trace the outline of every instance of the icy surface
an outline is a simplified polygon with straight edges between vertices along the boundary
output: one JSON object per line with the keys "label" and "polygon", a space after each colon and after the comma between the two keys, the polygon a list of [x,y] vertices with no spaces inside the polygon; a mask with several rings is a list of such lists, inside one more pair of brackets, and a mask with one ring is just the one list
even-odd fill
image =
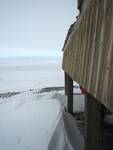
{"label": "icy surface", "polygon": [[[54,60],[49,58],[45,59],[29,58],[25,58],[21,60],[16,58],[14,59],[0,59],[0,94],[2,95],[0,98],[0,150],[44,150],[73,150],[73,149],[78,150],[77,147],[83,143],[78,132],[75,131],[74,129],[71,131],[67,129],[67,126],[72,130],[73,126],[73,120],[68,115],[65,119],[63,113],[67,106],[67,98],[64,94],[64,91],[56,92],[57,91],[51,92],[39,93],[39,89],[47,87],[55,87],[64,86],[64,74],[61,68],[61,60],[55,59]],[[84,95],[74,95],[74,112],[84,112]],[[74,135],[71,132],[75,132],[77,140],[79,135],[80,142],[75,141],[74,145],[76,147],[72,148],[73,145],[68,136],[69,135]],[[69,124],[66,126],[66,122]]]}
{"label": "icy surface", "polygon": [[49,58],[41,58],[35,57],[33,58],[0,58],[0,93],[2,93],[10,91],[21,91],[31,89],[42,88],[46,87],[59,86],[63,86],[64,84],[64,74],[62,69],[61,68],[62,64],[61,59]]}
{"label": "icy surface", "polygon": [[85,95],[81,94],[83,95],[74,95],[73,107],[73,111],[76,113],[80,113],[85,111]]}
{"label": "icy surface", "polygon": [[57,142],[56,146],[54,146],[55,150],[66,150],[67,147],[69,150],[73,150],[67,138],[64,126],[63,118],[62,113],[62,108],[60,102],[56,99],[53,98],[57,97],[53,94],[41,94],[37,95],[30,92],[26,92],[9,98],[4,99],[0,99],[0,130],[0,149],[3,150],[27,150],[25,149],[32,150],[46,150],[49,148],[50,150],[53,145],[53,142],[51,142],[53,135]]}

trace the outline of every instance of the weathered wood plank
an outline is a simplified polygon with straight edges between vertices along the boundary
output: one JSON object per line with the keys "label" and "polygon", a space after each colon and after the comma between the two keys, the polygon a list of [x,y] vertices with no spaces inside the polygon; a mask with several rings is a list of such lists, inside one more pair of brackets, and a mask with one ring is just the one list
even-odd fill
{"label": "weathered wood plank", "polygon": [[68,40],[67,43],[64,48],[63,66],[62,66],[64,70],[72,79],[76,81],[84,88],[103,104],[109,109],[113,112],[113,79],[113,0],[86,0],[84,1],[88,1],[87,7],[86,8],[84,3],[84,8],[82,13],[77,22],[75,23],[73,31]]}

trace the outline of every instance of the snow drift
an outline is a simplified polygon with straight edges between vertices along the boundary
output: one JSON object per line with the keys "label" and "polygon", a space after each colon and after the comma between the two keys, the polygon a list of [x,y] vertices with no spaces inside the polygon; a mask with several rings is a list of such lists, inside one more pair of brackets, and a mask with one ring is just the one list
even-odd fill
{"label": "snow drift", "polygon": [[9,98],[4,99],[0,99],[0,129],[0,149],[3,150],[26,150],[24,149],[33,150],[48,150],[46,149],[52,150],[54,145],[54,150],[73,150],[67,137],[64,125],[62,112],[62,108],[60,103],[57,99],[53,99],[54,95],[55,94],[41,94],[37,95],[30,92],[26,92]]}

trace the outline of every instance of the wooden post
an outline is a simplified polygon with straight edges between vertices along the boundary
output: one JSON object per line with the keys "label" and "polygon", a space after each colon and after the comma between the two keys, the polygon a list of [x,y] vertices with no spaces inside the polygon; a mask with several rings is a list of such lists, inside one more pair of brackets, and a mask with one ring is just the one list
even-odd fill
{"label": "wooden post", "polygon": [[73,80],[69,77],[67,73],[65,73],[65,93],[67,96],[68,105],[67,103],[68,111],[68,112],[72,114],[73,112]]}
{"label": "wooden post", "polygon": [[67,83],[68,79],[68,76],[65,72],[64,77],[65,75],[65,95],[69,94],[68,93],[68,81]]}
{"label": "wooden post", "polygon": [[88,93],[86,95],[86,104],[85,108],[86,106],[85,117],[85,150],[100,150],[101,133],[101,105],[93,96]]}

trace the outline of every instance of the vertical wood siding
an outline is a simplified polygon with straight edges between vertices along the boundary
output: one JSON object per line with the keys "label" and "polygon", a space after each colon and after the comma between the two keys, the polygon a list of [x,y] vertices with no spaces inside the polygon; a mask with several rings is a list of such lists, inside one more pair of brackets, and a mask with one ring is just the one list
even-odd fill
{"label": "vertical wood siding", "polygon": [[76,81],[82,86],[109,109],[113,112],[113,0],[90,0],[89,3],[86,8],[81,15],[75,25],[73,31],[70,36],[67,43],[64,48],[63,67],[64,71],[74,80]]}

